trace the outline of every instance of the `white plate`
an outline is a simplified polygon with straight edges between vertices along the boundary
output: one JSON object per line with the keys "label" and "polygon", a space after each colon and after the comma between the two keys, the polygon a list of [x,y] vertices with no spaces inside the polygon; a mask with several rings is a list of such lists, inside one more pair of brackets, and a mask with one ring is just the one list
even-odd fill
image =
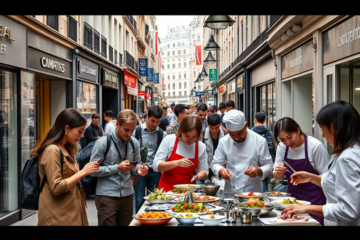
{"label": "white plate", "polygon": [[[174,193],[170,191],[165,194],[169,195],[173,195],[176,196],[181,197],[185,196],[185,193]],[[194,196],[198,196],[202,194],[200,193],[193,193]]]}
{"label": "white plate", "polygon": [[214,219],[210,219],[211,215],[202,215],[204,216],[199,216],[199,219],[207,226],[216,226],[220,224],[225,218],[225,216],[219,215],[214,215],[215,218]]}
{"label": "white plate", "polygon": [[[218,211],[225,208],[221,207],[222,206],[214,206],[215,208],[208,209],[207,211],[209,211],[213,212]],[[185,214],[187,213],[177,212],[173,212],[170,208],[169,210],[165,210],[165,212],[172,214]],[[206,215],[206,212],[200,212],[202,213],[196,212],[198,213],[194,213],[192,214],[202,215]]]}
{"label": "white plate", "polygon": [[[221,198],[218,197],[210,196],[208,197],[215,198],[214,200],[204,201],[194,201],[197,203],[209,203],[217,201]],[[184,197],[179,197],[174,200],[180,202],[184,200]],[[204,197],[206,196],[202,196],[200,197]]]}
{"label": "white plate", "polygon": [[[284,209],[292,204],[282,204],[278,202],[282,202],[283,200],[283,199],[279,199],[281,200],[271,201],[273,203],[274,207],[280,209]],[[311,202],[300,200],[295,199],[303,205],[310,205],[311,203]],[[284,199],[289,199],[290,198],[292,200],[296,198],[292,198],[288,197]]]}
{"label": "white plate", "polygon": [[145,199],[145,200],[151,204],[155,204],[168,203],[172,203],[172,202],[176,197],[177,196],[170,195],[171,199],[150,199],[149,196],[142,197]]}
{"label": "white plate", "polygon": [[[282,198],[286,197],[291,196],[291,194],[286,192],[279,192],[284,196],[271,196],[269,192],[267,195],[267,197],[275,197]],[[277,192],[279,191],[275,191],[273,192]]]}

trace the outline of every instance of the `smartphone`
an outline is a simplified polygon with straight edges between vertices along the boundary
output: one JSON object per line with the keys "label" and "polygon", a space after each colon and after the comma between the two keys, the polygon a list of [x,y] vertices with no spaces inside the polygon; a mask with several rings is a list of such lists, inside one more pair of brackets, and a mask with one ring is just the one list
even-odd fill
{"label": "smartphone", "polygon": [[136,165],[140,162],[134,161],[129,161],[129,164],[134,165]]}
{"label": "smartphone", "polygon": [[100,166],[102,163],[106,158],[102,157],[104,158],[102,158],[97,161],[99,164]]}

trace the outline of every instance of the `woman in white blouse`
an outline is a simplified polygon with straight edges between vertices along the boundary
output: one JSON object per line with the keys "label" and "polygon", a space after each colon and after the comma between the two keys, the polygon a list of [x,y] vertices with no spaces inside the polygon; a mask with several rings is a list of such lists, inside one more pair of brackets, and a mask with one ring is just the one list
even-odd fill
{"label": "woman in white blouse", "polygon": [[284,209],[282,213],[291,216],[295,214],[311,213],[320,216],[324,216],[326,226],[335,225],[360,225],[360,129],[360,115],[350,103],[342,101],[335,101],[322,108],[317,115],[316,120],[323,132],[322,136],[333,148],[333,154],[328,165],[321,176],[302,171],[295,173],[291,176],[291,182],[296,186],[300,186],[305,183],[312,183],[322,188],[326,198],[326,205],[292,205]]}
{"label": "woman in white blouse", "polygon": [[[274,139],[278,144],[275,162],[276,167],[273,173],[274,178],[278,180],[282,179],[285,175],[288,180],[293,172],[292,169],[296,171],[306,171],[318,175],[322,174],[329,161],[329,155],[323,144],[317,139],[307,135],[302,132],[297,122],[287,116],[278,120],[274,129]],[[298,200],[303,200],[311,202],[313,204],[322,205],[326,203],[326,198],[321,188],[310,183],[304,184],[300,186],[295,186],[288,181],[287,188],[287,192],[291,193],[291,197],[294,197]],[[324,218],[316,215],[310,215],[314,218],[322,225],[324,225]],[[283,163],[288,163],[291,167],[287,168]],[[281,143],[277,140],[280,139]]]}
{"label": "woman in white blouse", "polygon": [[208,173],[208,168],[206,148],[204,144],[201,141],[202,124],[200,120],[197,116],[186,116],[181,122],[180,126],[175,134],[167,135],[162,141],[156,153],[152,167],[155,172],[163,172],[158,185],[159,189],[163,188],[167,191],[170,191],[174,188],[173,185],[180,184],[193,184],[197,183],[193,179],[194,175],[196,176],[196,180],[201,180],[206,178]]}

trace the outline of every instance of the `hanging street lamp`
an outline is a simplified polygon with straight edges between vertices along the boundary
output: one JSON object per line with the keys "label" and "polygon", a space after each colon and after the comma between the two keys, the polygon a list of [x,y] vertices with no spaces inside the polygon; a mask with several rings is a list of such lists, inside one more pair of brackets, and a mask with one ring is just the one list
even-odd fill
{"label": "hanging street lamp", "polygon": [[211,35],[209,40],[205,47],[202,49],[205,51],[217,51],[215,50],[220,49],[220,47],[215,41],[213,35]]}
{"label": "hanging street lamp", "polygon": [[226,15],[209,15],[209,16],[206,20],[203,26],[206,27],[216,30],[221,29],[219,30],[225,29],[229,26],[232,26],[235,22],[230,16]]}
{"label": "hanging street lamp", "polygon": [[208,64],[215,63],[216,61],[216,60],[212,55],[210,50],[208,54],[208,55],[204,61],[203,59],[203,63]]}
{"label": "hanging street lamp", "polygon": [[206,76],[207,78],[208,74],[207,75],[204,65],[203,67],[202,72],[200,74],[201,79],[204,80]]}

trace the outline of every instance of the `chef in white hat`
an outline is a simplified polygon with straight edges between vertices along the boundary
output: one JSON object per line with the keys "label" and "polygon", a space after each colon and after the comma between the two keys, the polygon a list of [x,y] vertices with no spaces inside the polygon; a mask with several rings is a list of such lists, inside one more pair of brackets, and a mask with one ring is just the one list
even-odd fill
{"label": "chef in white hat", "polygon": [[269,152],[266,139],[260,135],[248,129],[248,124],[245,120],[245,116],[243,112],[234,109],[230,111],[223,117],[223,121],[226,125],[229,134],[220,139],[211,166],[211,168],[215,175],[226,180],[231,180],[225,182],[224,193],[230,194],[246,192],[263,192],[261,181],[269,175],[273,169],[273,164],[271,156]]}

